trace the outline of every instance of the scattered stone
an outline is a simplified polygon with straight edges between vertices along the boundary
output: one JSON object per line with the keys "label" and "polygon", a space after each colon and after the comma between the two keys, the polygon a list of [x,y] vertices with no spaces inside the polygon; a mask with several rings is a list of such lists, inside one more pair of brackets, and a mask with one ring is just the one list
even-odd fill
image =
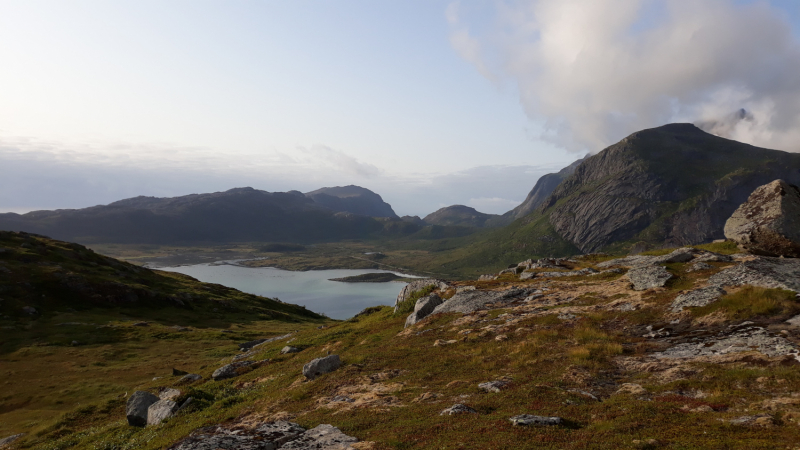
{"label": "scattered stone", "polygon": [[132,325],[132,326],[141,327],[146,327],[150,326],[148,322],[137,322],[133,324]]}
{"label": "scattered stone", "polygon": [[504,334],[500,334],[495,337],[496,342],[497,341],[500,342],[508,340],[508,336]]}
{"label": "scattered stone", "polygon": [[493,381],[486,382],[478,384],[478,388],[487,392],[494,393],[498,393],[505,387],[509,384],[509,381],[503,380],[495,380]]}
{"label": "scattered stone", "polygon": [[71,341],[71,346],[79,346],[80,344],[80,342],[76,340],[72,340],[74,341]]}
{"label": "scattered stone", "polygon": [[771,416],[767,415],[753,415],[749,416],[741,416],[737,418],[729,420],[732,425],[747,426],[754,426],[769,427],[774,425],[774,420]]}
{"label": "scattered stone", "polygon": [[22,312],[29,315],[35,315],[39,312],[33,307],[29,306],[25,306],[21,308]]}
{"label": "scattered stone", "polygon": [[800,188],[789,184],[782,180],[776,180],[754,190],[746,202],[741,205],[726,222],[724,229],[725,236],[738,244],[740,248],[754,254],[769,256],[783,256],[795,258],[800,257]]}
{"label": "scattered stone", "polygon": [[356,401],[352,398],[347,396],[339,395],[332,397],[330,401],[333,402],[341,402],[352,403]]}
{"label": "scattered stone", "polygon": [[21,433],[15,435],[9,436],[0,440],[0,448],[4,448],[5,446],[9,445],[25,435],[25,433]]}
{"label": "scattered stone", "polygon": [[178,406],[174,401],[162,399],[150,405],[147,414],[147,425],[153,426],[159,424],[165,419],[173,416]]}
{"label": "scattered stone", "polygon": [[700,307],[715,302],[722,296],[727,294],[726,291],[718,286],[711,286],[703,288],[697,289],[678,295],[672,303],[671,308],[672,312],[679,312],[688,307]]}
{"label": "scattered stone", "polygon": [[158,397],[146,391],[137,391],[128,398],[126,405],[126,415],[129,425],[133,426],[144,427],[148,422],[148,408],[153,404],[159,401]]}
{"label": "scattered stone", "polygon": [[305,377],[312,380],[323,374],[331,372],[337,369],[341,366],[341,361],[338,355],[332,355],[320,358],[316,358],[303,366],[302,372]]}
{"label": "scattered stone", "polygon": [[558,318],[562,320],[570,320],[575,319],[578,317],[575,315],[567,312],[563,312],[558,314]]}
{"label": "scattered stone", "polygon": [[280,353],[283,354],[297,353],[301,351],[299,348],[291,346],[285,346],[281,351]]}
{"label": "scattered stone", "polygon": [[563,424],[563,419],[559,417],[552,417],[523,414],[521,415],[514,416],[509,419],[515,426],[553,426]]}
{"label": "scattered stone", "polygon": [[448,415],[469,414],[477,414],[477,411],[472,408],[467,406],[463,404],[454,404],[454,405],[441,411],[439,415]]}
{"label": "scattered stone", "polygon": [[162,400],[173,400],[181,395],[181,391],[177,389],[171,388],[167,388],[165,389],[159,393],[159,398]]}
{"label": "scattered stone", "polygon": [[434,347],[438,347],[457,343],[459,341],[457,340],[440,340],[440,339],[435,341],[433,345]]}
{"label": "scattered stone", "polygon": [[239,376],[249,372],[267,363],[270,360],[264,360],[262,361],[244,361],[236,362],[220,367],[212,373],[212,379],[218,381]]}
{"label": "scattered stone", "polygon": [[664,266],[646,266],[644,267],[637,267],[630,270],[627,275],[633,285],[633,290],[645,290],[658,287],[662,287],[673,277]]}
{"label": "scattered stone", "polygon": [[688,272],[693,272],[698,271],[709,270],[714,268],[714,266],[704,262],[698,262],[694,264],[691,267],[685,271]]}
{"label": "scattered stone", "polygon": [[247,351],[259,344],[265,343],[268,340],[265,338],[263,339],[258,339],[238,344],[240,351]]}
{"label": "scattered stone", "polygon": [[466,292],[468,291],[472,291],[476,290],[476,286],[461,286],[456,289],[456,293]]}
{"label": "scattered stone", "polygon": [[647,394],[648,391],[640,385],[633,383],[623,383],[620,387],[615,393],[615,395],[622,394],[638,395],[642,395]]}
{"label": "scattered stone", "polygon": [[188,372],[173,368],[172,371],[172,375],[175,376],[180,376],[187,375],[188,373]]}
{"label": "scattered stone", "polygon": [[197,374],[188,374],[184,376],[179,380],[178,379],[178,383],[191,383],[199,380],[203,378],[201,375]]}
{"label": "scattered stone", "polygon": [[441,305],[445,301],[435,294],[431,294],[417,300],[413,311],[407,318],[405,325],[406,328],[414,324],[431,314],[437,306]]}

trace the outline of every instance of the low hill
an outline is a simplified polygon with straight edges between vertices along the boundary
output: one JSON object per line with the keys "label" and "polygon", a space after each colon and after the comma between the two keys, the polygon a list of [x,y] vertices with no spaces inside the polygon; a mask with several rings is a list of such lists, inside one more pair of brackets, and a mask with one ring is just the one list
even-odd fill
{"label": "low hill", "polygon": [[252,241],[271,242],[311,242],[359,238],[382,230],[384,224],[370,217],[346,212],[336,212],[297,191],[271,193],[251,188],[237,188],[223,192],[190,195],[172,198],[139,197],[123,200],[106,205],[73,210],[37,211],[21,215],[10,213],[0,215],[0,230],[24,231],[51,236],[58,239],[86,243],[109,242],[126,243],[177,244],[183,243]]}
{"label": "low hill", "polygon": [[318,204],[335,211],[352,213],[366,216],[396,218],[398,217],[389,204],[383,201],[381,196],[367,189],[358,186],[351,185],[340,187],[326,187],[304,194]]}
{"label": "low hill", "polygon": [[499,216],[492,214],[488,214],[482,213],[470,207],[462,205],[454,205],[442,208],[430,214],[423,218],[424,223],[432,225],[451,226],[484,227],[489,220]]}

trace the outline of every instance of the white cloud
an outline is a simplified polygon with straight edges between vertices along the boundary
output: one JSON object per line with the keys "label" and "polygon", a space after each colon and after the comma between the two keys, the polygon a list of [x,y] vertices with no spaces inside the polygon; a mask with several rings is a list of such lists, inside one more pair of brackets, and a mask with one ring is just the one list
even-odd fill
{"label": "white cloud", "polygon": [[[754,120],[738,122],[729,132],[731,138],[761,146],[793,151],[800,151],[800,47],[783,15],[764,2],[744,4],[730,0],[679,1],[618,0],[603,2],[595,0],[498,1],[494,18],[473,20],[455,4],[448,9],[452,44],[458,53],[491,80],[509,80],[517,86],[523,107],[531,119],[544,121],[548,130],[544,137],[569,149],[597,151],[634,131],[675,121],[715,120],[741,108],[751,112]],[[480,31],[476,24],[486,25]]]}

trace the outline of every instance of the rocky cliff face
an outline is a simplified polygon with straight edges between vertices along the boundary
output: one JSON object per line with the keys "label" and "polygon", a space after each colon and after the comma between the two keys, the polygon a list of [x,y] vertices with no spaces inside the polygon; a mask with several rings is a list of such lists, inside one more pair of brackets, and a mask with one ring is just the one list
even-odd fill
{"label": "rocky cliff face", "polygon": [[426,224],[434,225],[451,226],[484,227],[490,219],[497,217],[497,215],[481,213],[473,208],[462,205],[454,205],[442,208],[426,216],[423,220]]}
{"label": "rocky cliff face", "polygon": [[320,189],[304,194],[318,204],[338,212],[346,212],[373,217],[383,217],[396,218],[398,217],[390,205],[382,200],[381,196],[367,189],[358,186],[351,185],[340,187],[328,187]]}
{"label": "rocky cliff face", "polygon": [[585,252],[591,252],[621,241],[640,240],[659,246],[677,246],[700,243],[722,238],[724,224],[733,212],[757,187],[779,178],[794,184],[800,183],[800,155],[755,147],[711,135],[690,124],[671,124],[635,133],[586,160],[577,167],[573,175],[565,179],[539,208],[560,235]]}

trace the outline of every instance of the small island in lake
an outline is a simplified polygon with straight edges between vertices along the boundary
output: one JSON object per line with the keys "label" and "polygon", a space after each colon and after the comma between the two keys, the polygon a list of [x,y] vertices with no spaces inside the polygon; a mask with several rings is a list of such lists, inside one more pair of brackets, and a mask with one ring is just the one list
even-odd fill
{"label": "small island in lake", "polygon": [[330,279],[330,281],[357,283],[377,283],[406,280],[405,278],[392,273],[366,273],[366,274]]}

